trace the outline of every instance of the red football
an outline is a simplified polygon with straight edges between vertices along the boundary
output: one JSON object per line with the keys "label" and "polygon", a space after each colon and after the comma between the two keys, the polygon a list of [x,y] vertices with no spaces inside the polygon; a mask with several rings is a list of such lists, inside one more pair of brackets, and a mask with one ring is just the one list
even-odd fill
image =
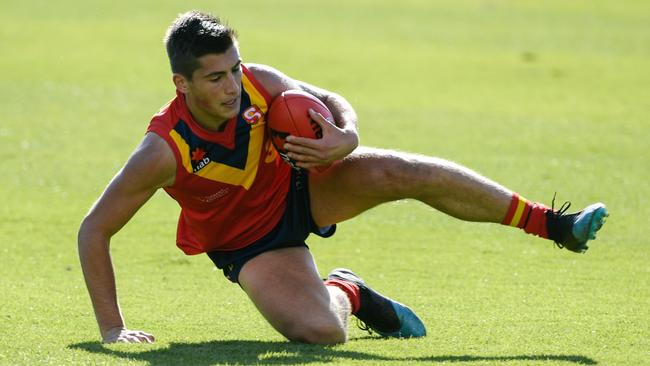
{"label": "red football", "polygon": [[322,137],[322,131],[320,126],[317,122],[312,120],[308,112],[310,108],[319,113],[329,120],[333,120],[332,115],[328,108],[318,99],[310,94],[299,90],[288,90],[276,97],[272,102],[266,117],[272,143],[276,149],[285,160],[293,165],[291,161],[286,156],[286,152],[283,147],[285,142],[285,138],[289,135],[318,139]]}

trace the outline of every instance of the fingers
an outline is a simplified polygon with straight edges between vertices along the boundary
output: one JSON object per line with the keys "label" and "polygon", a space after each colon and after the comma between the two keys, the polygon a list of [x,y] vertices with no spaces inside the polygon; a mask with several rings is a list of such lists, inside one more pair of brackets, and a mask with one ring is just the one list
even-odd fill
{"label": "fingers", "polygon": [[333,122],[327,119],[321,114],[313,109],[310,108],[308,111],[310,116],[312,120],[316,121],[321,127],[327,127],[334,126]]}
{"label": "fingers", "polygon": [[318,149],[322,143],[322,139],[315,139],[296,136],[291,135],[286,137],[286,142],[287,142],[284,146],[285,150],[290,150],[297,149],[298,145],[309,148],[314,149]]}
{"label": "fingers", "polygon": [[[316,156],[320,155],[320,149],[317,147],[313,147],[302,145],[298,145],[288,143],[283,146],[288,153],[289,157],[296,159],[300,156]],[[301,158],[297,160],[302,160]]]}
{"label": "fingers", "polygon": [[356,148],[358,141],[356,134],[341,129],[325,118],[319,113],[311,109],[309,111],[310,117],[320,125],[322,130],[322,137],[317,139],[295,136],[291,135],[286,137],[286,141],[283,147],[290,159],[296,162],[297,167],[308,169],[326,165],[343,158]]}
{"label": "fingers", "polygon": [[320,164],[324,164],[328,162],[324,160],[313,156],[296,154],[290,153],[292,154],[288,154],[289,158],[290,158],[297,163],[307,163]]}
{"label": "fingers", "polygon": [[[293,145],[301,145],[315,149],[321,148],[324,139],[326,139],[326,135],[328,135],[335,130],[339,130],[339,128],[319,113],[314,110],[310,108],[309,112],[311,119],[317,122],[321,127],[323,134],[323,138],[319,139],[308,138],[290,135],[286,139],[287,142]],[[284,147],[287,149],[287,146]]]}
{"label": "fingers", "polygon": [[151,334],[141,331],[122,330],[119,335],[105,339],[104,338],[104,343],[154,343],[155,337]]}
{"label": "fingers", "polygon": [[[342,157],[343,154],[339,154],[337,145],[329,141],[322,139],[317,140],[313,139],[291,136],[287,137],[287,141],[291,140],[292,143],[286,142],[283,147],[286,151],[289,158],[297,162],[304,163],[313,163],[316,165],[320,165],[327,164]],[[294,137],[291,139],[288,137]]]}
{"label": "fingers", "polygon": [[[331,162],[328,158],[327,152],[321,149],[315,149],[308,147],[297,145],[289,144],[285,144],[285,148],[287,151],[287,156],[298,164],[299,167],[308,168],[312,165],[322,165],[327,164]],[[311,164],[309,167],[300,165],[302,164]]]}
{"label": "fingers", "polygon": [[140,339],[134,336],[130,335],[125,335],[118,337],[118,338],[115,343],[141,343]]}
{"label": "fingers", "polygon": [[142,331],[137,331],[135,335],[141,342],[146,343],[154,343],[155,339],[155,338],[153,335],[146,333]]}

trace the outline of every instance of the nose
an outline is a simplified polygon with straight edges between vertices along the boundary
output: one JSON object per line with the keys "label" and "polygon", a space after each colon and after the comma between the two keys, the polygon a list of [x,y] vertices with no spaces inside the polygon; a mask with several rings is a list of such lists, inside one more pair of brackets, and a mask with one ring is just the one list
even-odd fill
{"label": "nose", "polygon": [[236,95],[239,93],[240,83],[237,77],[232,73],[228,74],[228,79],[225,86],[225,90],[226,94],[231,95]]}

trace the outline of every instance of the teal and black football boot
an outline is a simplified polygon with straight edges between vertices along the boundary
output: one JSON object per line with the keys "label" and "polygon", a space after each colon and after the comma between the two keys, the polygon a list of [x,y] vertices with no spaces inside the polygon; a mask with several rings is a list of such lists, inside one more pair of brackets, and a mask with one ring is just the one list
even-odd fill
{"label": "teal and black football boot", "polygon": [[607,208],[603,203],[596,203],[589,206],[579,212],[571,214],[565,214],[572,203],[566,201],[558,211],[550,210],[546,212],[547,218],[547,226],[549,239],[553,240],[558,247],[579,253],[583,253],[588,249],[587,242],[596,238],[596,233],[604,224],[606,219],[609,215]]}
{"label": "teal and black football boot", "polygon": [[422,337],[426,335],[426,329],[424,324],[414,312],[408,307],[378,293],[366,285],[362,279],[348,269],[340,268],[331,271],[326,279],[344,281],[352,283],[358,286],[360,294],[360,307],[355,316],[366,325],[360,328],[367,330],[371,330],[379,334],[384,337],[407,338],[414,337]]}

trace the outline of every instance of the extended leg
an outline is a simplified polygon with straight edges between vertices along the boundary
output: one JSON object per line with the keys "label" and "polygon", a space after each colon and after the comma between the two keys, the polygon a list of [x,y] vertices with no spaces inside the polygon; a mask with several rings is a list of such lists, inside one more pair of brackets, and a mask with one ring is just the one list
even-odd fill
{"label": "extended leg", "polygon": [[319,225],[328,225],[351,218],[368,209],[382,203],[407,198],[417,199],[447,214],[466,221],[501,222],[507,211],[512,197],[512,192],[500,185],[462,166],[446,160],[418,155],[378,149],[359,148],[347,158],[321,173],[310,175],[310,192],[313,216]]}
{"label": "extended leg", "polygon": [[499,223],[518,227],[529,233],[555,241],[557,245],[578,253],[587,251],[587,241],[595,238],[596,232],[601,228],[608,213],[604,203],[594,204],[575,214],[565,214],[565,210],[554,211],[542,204],[527,201],[508,189],[462,166],[442,159],[379,149],[359,148],[344,160],[333,165],[330,169],[310,176],[310,195],[313,217],[319,225],[328,225],[351,218],[368,209],[381,203],[406,198],[417,199],[439,210],[462,220]]}

